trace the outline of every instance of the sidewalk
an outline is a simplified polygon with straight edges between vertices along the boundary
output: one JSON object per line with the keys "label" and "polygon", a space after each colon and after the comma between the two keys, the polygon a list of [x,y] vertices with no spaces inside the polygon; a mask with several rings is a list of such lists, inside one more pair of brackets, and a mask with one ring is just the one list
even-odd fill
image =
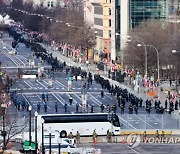
{"label": "sidewalk", "polygon": [[[146,94],[145,89],[144,87],[140,87],[139,90],[140,91],[138,94],[138,90],[135,90],[131,87],[133,86],[128,86],[124,84],[118,82],[107,77],[107,71],[104,71],[97,69],[96,64],[93,63],[88,65],[83,63],[75,62],[74,62],[72,58],[64,56],[63,56],[61,51],[53,50],[52,51],[51,47],[43,44],[41,44],[47,51],[48,53],[52,53],[53,57],[57,57],[58,60],[62,62],[66,61],[67,65],[72,66],[79,67],[83,70],[91,72],[93,75],[96,74],[100,74],[104,79],[108,79],[109,80],[111,84],[116,85],[124,89],[126,89],[131,93],[138,97],[140,97],[145,101],[147,99],[158,99],[158,98],[154,98],[147,93]],[[159,99],[161,100],[162,104],[162,106],[167,98],[167,94],[163,91],[162,93],[159,86]],[[158,91],[158,89],[155,90],[155,95],[157,95]]]}

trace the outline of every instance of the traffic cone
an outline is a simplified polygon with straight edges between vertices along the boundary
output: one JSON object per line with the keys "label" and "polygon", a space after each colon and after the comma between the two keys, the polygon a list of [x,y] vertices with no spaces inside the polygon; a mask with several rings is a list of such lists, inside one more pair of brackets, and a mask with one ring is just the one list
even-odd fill
{"label": "traffic cone", "polygon": [[145,138],[145,141],[143,142],[148,143],[148,138]]}
{"label": "traffic cone", "polygon": [[122,140],[122,144],[125,144],[125,141],[123,136]]}
{"label": "traffic cone", "polygon": [[94,144],[97,144],[97,138],[94,139]]}

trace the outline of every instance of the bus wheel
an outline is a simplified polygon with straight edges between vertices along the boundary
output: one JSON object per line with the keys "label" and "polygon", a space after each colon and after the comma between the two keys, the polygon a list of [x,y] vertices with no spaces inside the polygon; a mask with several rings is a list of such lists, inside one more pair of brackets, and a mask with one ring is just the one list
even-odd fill
{"label": "bus wheel", "polygon": [[60,138],[66,138],[67,136],[67,132],[64,130],[63,129],[60,133]]}

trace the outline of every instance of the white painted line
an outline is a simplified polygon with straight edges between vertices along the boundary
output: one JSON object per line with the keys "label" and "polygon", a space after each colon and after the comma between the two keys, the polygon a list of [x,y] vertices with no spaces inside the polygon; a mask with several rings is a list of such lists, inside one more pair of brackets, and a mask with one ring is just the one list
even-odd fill
{"label": "white painted line", "polygon": [[127,147],[137,154],[141,154],[135,150],[131,147],[126,144]]}
{"label": "white painted line", "polygon": [[27,98],[26,98],[24,94],[22,94],[23,98],[27,101],[25,102],[28,102],[29,106],[31,105]]}
{"label": "white painted line", "polygon": [[48,81],[42,80],[47,86],[49,86]]}
{"label": "white painted line", "polygon": [[25,81],[23,82],[27,85],[31,88],[33,87],[28,83],[26,82],[28,81]]}
{"label": "white painted line", "polygon": [[65,100],[57,93],[55,93],[58,97],[59,98],[65,103]]}
{"label": "white painted line", "polygon": [[[119,118],[127,124],[126,126],[123,122],[123,124],[128,128],[128,127],[129,125],[130,126],[135,129],[137,130],[138,129],[126,121],[122,118],[121,119],[120,115],[118,115]],[[128,126],[127,126],[127,125],[128,125]]]}
{"label": "white painted line", "polygon": [[157,129],[155,128],[151,125],[145,120],[141,118],[134,114],[135,118],[136,117],[148,125],[154,129]]}
{"label": "white painted line", "polygon": [[48,87],[42,84],[42,83],[37,80],[38,83],[45,88],[46,88]]}
{"label": "white painted line", "polygon": [[[74,99],[73,98],[73,103],[74,101],[77,105],[77,102],[79,104],[81,103],[79,103]],[[68,95],[69,98],[71,96],[67,93],[65,94]],[[73,92],[73,94],[74,94],[74,93]]]}
{"label": "white painted line", "polygon": [[[98,102],[99,102],[99,105],[103,104],[101,103],[103,102],[100,102],[97,98],[96,99],[93,95],[89,94],[92,98]],[[103,106],[106,107],[106,105]]]}
{"label": "white painted line", "polygon": [[[162,123],[163,121],[160,120],[153,115],[153,118]],[[163,115],[162,114],[162,116],[163,116]]]}
{"label": "white painted line", "polygon": [[66,88],[68,87],[57,80],[53,81],[55,82],[61,86],[65,87]]}
{"label": "white painted line", "polygon": [[[74,94],[81,102],[81,103],[78,103],[81,108],[83,106],[80,104],[82,104],[82,100],[76,93]],[[89,103],[88,106],[90,107]]]}
{"label": "white painted line", "polygon": [[54,94],[51,94],[61,103],[64,107],[64,103]]}
{"label": "white painted line", "polygon": [[[43,102],[41,98],[38,94],[37,94],[35,95],[45,104],[44,100]],[[50,107],[48,106],[46,107],[50,109]]]}
{"label": "white painted line", "polygon": [[106,94],[105,95],[105,96],[112,100],[114,99],[112,98]]}

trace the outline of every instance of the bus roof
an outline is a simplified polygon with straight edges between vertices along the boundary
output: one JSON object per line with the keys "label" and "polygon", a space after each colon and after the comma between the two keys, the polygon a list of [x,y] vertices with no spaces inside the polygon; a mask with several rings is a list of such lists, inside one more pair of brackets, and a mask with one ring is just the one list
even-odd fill
{"label": "bus roof", "polygon": [[42,115],[40,116],[44,119],[44,123],[65,123],[82,122],[105,122],[109,121],[108,118],[108,114],[104,113],[105,114],[101,114],[95,113],[97,114],[59,114],[51,115],[53,114],[49,115]]}

